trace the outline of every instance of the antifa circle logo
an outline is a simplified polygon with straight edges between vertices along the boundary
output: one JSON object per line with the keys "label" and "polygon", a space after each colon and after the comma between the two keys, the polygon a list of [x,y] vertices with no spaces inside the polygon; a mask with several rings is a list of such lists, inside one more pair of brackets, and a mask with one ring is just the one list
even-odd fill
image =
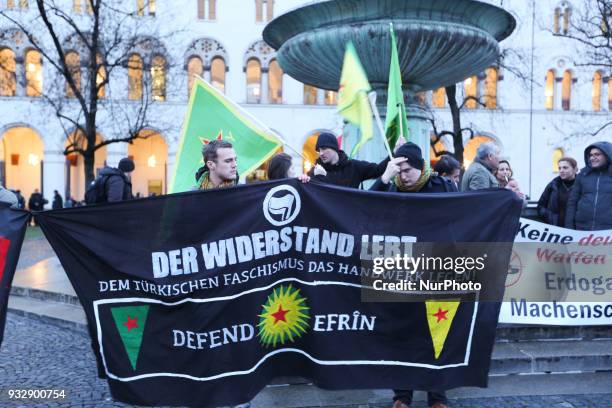
{"label": "antifa circle logo", "polygon": [[296,189],[288,185],[282,185],[272,188],[267,194],[263,203],[263,210],[265,218],[274,226],[282,226],[290,223],[296,218],[300,211],[301,207],[301,199]]}

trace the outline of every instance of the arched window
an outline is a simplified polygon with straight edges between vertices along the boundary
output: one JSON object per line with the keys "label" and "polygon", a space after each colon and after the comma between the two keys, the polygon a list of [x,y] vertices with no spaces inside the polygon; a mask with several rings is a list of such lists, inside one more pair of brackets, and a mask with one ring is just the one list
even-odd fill
{"label": "arched window", "polygon": [[559,23],[561,11],[560,8],[556,7],[554,11],[553,30],[554,35],[559,33]]}
{"label": "arched window", "polygon": [[26,52],[25,59],[26,85],[26,96],[37,97],[42,95],[43,78],[41,56],[39,52],[34,50],[30,50]]}
{"label": "arched window", "polygon": [[137,54],[132,54],[128,60],[128,99],[133,100],[138,100],[142,99],[143,89],[143,70],[144,66],[142,58]]}
{"label": "arched window", "polygon": [[468,78],[464,82],[464,91],[466,100],[465,105],[468,109],[475,109],[477,106],[477,102],[476,98],[478,98],[477,92],[478,88],[478,80],[477,76],[473,76]]}
{"label": "arched window", "polygon": [[[69,51],[65,57],[66,61],[66,65],[69,73],[72,78],[75,85],[76,90],[80,92],[81,86],[81,76],[80,57],[78,53],[73,51]],[[73,89],[67,81],[66,84],[66,97],[76,97]]]}
{"label": "arched window", "polygon": [[325,104],[328,105],[336,105],[337,103],[337,93],[338,92],[326,90],[328,91],[325,91]]}
{"label": "arched window", "polygon": [[[272,21],[274,14],[274,0],[255,0],[256,18],[256,22],[264,22],[264,14],[267,21]],[[263,11],[265,6],[265,12]]]}
{"label": "arched window", "polygon": [[222,57],[217,57],[212,60],[211,67],[211,84],[220,91],[224,93],[225,91],[225,83],[226,67],[225,62]]}
{"label": "arched window", "polygon": [[246,69],[247,83],[247,103],[260,103],[261,99],[261,66],[260,62],[256,59],[250,59],[247,63]]}
{"label": "arched window", "polygon": [[563,75],[562,86],[562,110],[570,110],[571,94],[572,78],[572,74],[570,70],[566,70]]}
{"label": "arched window", "polygon": [[[198,19],[202,19],[215,20],[216,18],[216,0],[197,0],[197,7]],[[206,9],[208,4],[208,14]]]}
{"label": "arched window", "polygon": [[601,109],[602,82],[602,75],[600,71],[596,71],[593,78],[592,101],[592,109],[595,111],[600,111]]}
{"label": "arched window", "polygon": [[153,58],[151,66],[152,88],[152,96],[154,100],[159,101],[165,101],[166,97],[166,61],[163,57],[158,55]]}
{"label": "arched window", "polygon": [[155,16],[156,10],[156,1],[154,0],[136,0],[137,6],[137,15],[140,16],[144,16],[148,11],[148,15],[153,16]]}
{"label": "arched window", "polygon": [[196,75],[202,77],[203,73],[203,65],[202,60],[198,57],[191,57],[188,62],[187,66],[188,72],[188,91],[190,95],[192,89],[194,80]]}
{"label": "arched window", "polygon": [[555,74],[555,70],[548,70],[546,75],[545,94],[545,108],[548,110],[554,110],[554,102]]}
{"label": "arched window", "polygon": [[0,50],[0,96],[16,96],[16,64],[14,52],[11,49],[5,48]]}
{"label": "arched window", "polygon": [[497,109],[497,91],[498,75],[498,71],[495,67],[491,67],[485,70],[486,75],[485,80],[485,90],[484,101],[486,108],[491,109]]}
{"label": "arched window", "polygon": [[280,66],[276,60],[272,60],[269,65],[268,78],[268,88],[269,102],[273,104],[282,104],[282,84],[283,72]]}
{"label": "arched window", "polygon": [[552,167],[553,173],[559,173],[558,162],[560,158],[564,157],[564,150],[561,148],[557,148],[553,151],[552,158]]}
{"label": "arched window", "polygon": [[307,105],[316,105],[317,103],[317,88],[311,85],[304,84],[304,104]]}
{"label": "arched window", "polygon": [[444,87],[440,87],[432,92],[432,103],[433,107],[439,108],[443,108],[445,106],[446,100],[445,102],[446,96],[445,89]]}
{"label": "arched window", "polygon": [[96,77],[97,94],[98,98],[105,98],[105,83],[107,74],[103,59],[101,55],[97,53],[96,60],[98,67]]}
{"label": "arched window", "polygon": [[564,8],[563,15],[563,34],[567,34],[569,31],[570,25],[571,9],[568,5]]}

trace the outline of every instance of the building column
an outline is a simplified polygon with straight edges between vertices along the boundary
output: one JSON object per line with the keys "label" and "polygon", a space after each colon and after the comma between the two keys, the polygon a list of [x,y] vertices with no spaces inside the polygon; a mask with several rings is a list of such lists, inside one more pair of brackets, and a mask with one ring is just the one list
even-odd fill
{"label": "building column", "polygon": [[65,200],[66,182],[65,172],[66,166],[66,158],[62,151],[44,151],[42,185],[42,189],[44,196],[49,202],[46,208],[51,208],[51,203],[53,199],[53,191],[56,189]]}
{"label": "building column", "polygon": [[261,73],[261,88],[260,103],[263,104],[267,104],[269,103],[268,94],[268,69],[266,68],[262,68]]}

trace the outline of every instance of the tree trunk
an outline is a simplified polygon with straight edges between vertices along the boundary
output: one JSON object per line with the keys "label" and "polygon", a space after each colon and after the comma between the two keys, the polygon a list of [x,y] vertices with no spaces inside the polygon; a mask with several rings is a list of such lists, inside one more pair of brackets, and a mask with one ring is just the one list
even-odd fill
{"label": "tree trunk", "polygon": [[451,114],[453,125],[453,136],[454,154],[456,159],[463,165],[464,159],[463,154],[464,150],[463,145],[463,139],[461,127],[460,112],[456,97],[456,85],[446,86],[445,89]]}
{"label": "tree trunk", "polygon": [[88,185],[95,179],[94,166],[94,152],[88,149],[83,156],[84,161],[85,181],[85,192]]}

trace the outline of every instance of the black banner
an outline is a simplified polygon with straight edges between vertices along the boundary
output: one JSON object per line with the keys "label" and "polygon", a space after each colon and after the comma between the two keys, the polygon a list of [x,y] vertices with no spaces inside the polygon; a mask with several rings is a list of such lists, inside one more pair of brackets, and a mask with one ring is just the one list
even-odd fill
{"label": "black banner", "polygon": [[30,214],[27,211],[11,209],[7,203],[0,202],[0,347],[2,343],[6,317],[8,299],[13,278],[17,264]]}
{"label": "black banner", "polygon": [[400,388],[443,390],[461,386],[485,386],[500,304],[480,301],[478,291],[430,291],[428,300],[416,302],[373,302],[362,300],[363,275],[370,274],[371,242],[503,242],[510,244],[487,260],[487,272],[499,277],[487,283],[502,294],[511,247],[518,226],[521,204],[509,190],[498,190],[464,194],[401,194],[377,193],[285,180],[212,191],[199,191],[96,206],[50,211],[38,214],[38,219],[85,308],[100,373],[108,378],[113,398],[133,404],[207,406],[232,405],[250,400],[273,378],[279,376],[302,376],[327,389]]}

